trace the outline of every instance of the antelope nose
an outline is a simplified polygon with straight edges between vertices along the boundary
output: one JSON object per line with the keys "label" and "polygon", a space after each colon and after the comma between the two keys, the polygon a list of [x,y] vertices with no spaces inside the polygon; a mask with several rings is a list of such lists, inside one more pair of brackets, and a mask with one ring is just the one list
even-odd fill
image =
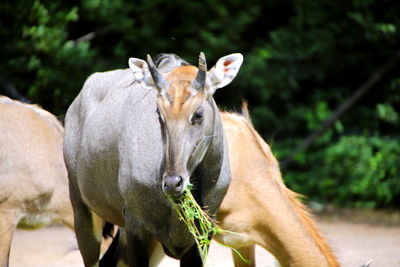
{"label": "antelope nose", "polygon": [[163,189],[166,194],[172,195],[176,195],[180,194],[183,188],[183,180],[181,176],[175,175],[170,175],[172,176],[168,176],[164,177],[164,184]]}

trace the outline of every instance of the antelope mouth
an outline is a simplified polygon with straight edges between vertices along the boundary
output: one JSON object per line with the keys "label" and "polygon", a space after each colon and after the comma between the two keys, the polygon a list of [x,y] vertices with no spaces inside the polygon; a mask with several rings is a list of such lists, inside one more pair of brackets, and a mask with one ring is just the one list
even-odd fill
{"label": "antelope mouth", "polygon": [[182,195],[185,191],[187,186],[185,182],[185,180],[182,176],[173,174],[175,175],[168,175],[164,177],[162,185],[162,188],[165,194],[168,196],[178,197]]}
{"label": "antelope mouth", "polygon": [[[181,205],[187,200],[194,191],[192,191],[193,187],[193,185],[189,183],[185,188],[180,194],[170,195],[167,194],[167,196],[174,204]],[[196,201],[197,203],[197,200]]]}

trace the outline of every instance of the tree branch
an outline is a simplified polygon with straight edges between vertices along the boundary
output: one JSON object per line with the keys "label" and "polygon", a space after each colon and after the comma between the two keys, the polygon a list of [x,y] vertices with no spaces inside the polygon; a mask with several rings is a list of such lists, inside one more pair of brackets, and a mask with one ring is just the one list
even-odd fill
{"label": "tree branch", "polygon": [[389,61],[375,72],[373,74],[369,79],[364,82],[361,86],[357,88],[355,92],[338,107],[329,118],[326,119],[317,130],[312,133],[307,137],[304,140],[289,157],[284,160],[282,164],[282,168],[287,168],[293,161],[296,155],[302,151],[306,150],[315,140],[319,136],[324,132],[337,120],[347,111],[364,95],[391,69],[397,64],[400,58],[400,51],[399,49]]}

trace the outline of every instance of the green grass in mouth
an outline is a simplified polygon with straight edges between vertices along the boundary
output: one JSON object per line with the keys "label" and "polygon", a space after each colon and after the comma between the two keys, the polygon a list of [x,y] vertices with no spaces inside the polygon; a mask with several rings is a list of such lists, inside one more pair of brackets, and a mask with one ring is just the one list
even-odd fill
{"label": "green grass in mouth", "polygon": [[[227,233],[236,234],[233,232],[223,230],[216,225],[207,213],[207,212],[200,207],[194,198],[191,192],[193,185],[190,184],[182,194],[178,196],[169,196],[169,198],[180,219],[186,226],[189,231],[193,236],[197,245],[204,267],[205,265],[208,254],[209,247],[211,242],[209,236],[226,232]],[[231,247],[227,246],[235,251],[244,262],[250,264],[250,262],[246,259],[235,249]]]}

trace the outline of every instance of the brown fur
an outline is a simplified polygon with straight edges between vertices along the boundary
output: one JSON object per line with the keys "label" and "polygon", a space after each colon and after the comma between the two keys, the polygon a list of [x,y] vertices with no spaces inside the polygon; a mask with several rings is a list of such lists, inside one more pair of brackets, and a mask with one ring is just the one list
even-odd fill
{"label": "brown fur", "polygon": [[35,228],[48,224],[53,221],[61,221],[72,228],[73,222],[72,208],[69,199],[67,173],[64,163],[62,150],[63,140],[63,129],[61,125],[53,115],[35,105],[24,104],[5,97],[0,97],[0,189],[0,266],[5,266],[8,261],[8,254],[13,233],[17,224],[27,228]]}
{"label": "brown fur", "polygon": [[170,85],[170,87],[166,95],[167,99],[163,98],[159,98],[159,105],[160,111],[165,117],[180,118],[188,118],[194,111],[202,102],[206,98],[202,92],[199,92],[194,95],[191,94],[190,87],[192,82],[196,76],[198,69],[193,66],[182,66],[176,68],[172,71],[166,75],[166,79]]}
{"label": "brown fur", "polygon": [[188,100],[190,96],[190,91],[187,89],[191,87],[190,86],[197,73],[197,68],[193,66],[182,66],[176,68],[167,75],[167,80],[171,86],[167,93],[170,102],[172,107],[172,114],[177,117],[181,113],[182,107],[187,100]]}
{"label": "brown fur", "polygon": [[[320,231],[316,225],[314,221],[311,213],[308,207],[302,203],[300,199],[302,195],[292,191],[284,185],[282,177],[279,172],[279,182],[281,182],[281,186],[285,188],[288,199],[299,216],[301,221],[307,229],[310,234],[322,253],[326,256],[329,266],[338,266],[338,262],[333,254],[331,249],[323,237]],[[269,161],[274,162],[274,167],[277,168],[278,164],[269,147],[257,132],[253,126],[249,115],[246,103],[243,109],[247,115],[246,118],[249,130],[251,131],[258,144],[260,149],[263,153],[266,158],[269,158]]]}
{"label": "brown fur", "polygon": [[330,247],[323,237],[320,231],[314,222],[313,217],[308,207],[302,203],[299,199],[302,196],[294,192],[287,188],[288,198],[299,215],[300,218],[304,225],[305,226],[320,250],[325,256],[328,262],[328,266],[340,266]]}
{"label": "brown fur", "polygon": [[[339,266],[337,260],[316,226],[306,206],[297,199],[298,195],[285,186],[282,179],[278,164],[269,147],[259,135],[246,117],[230,113],[221,113],[230,151],[230,157],[232,176],[232,181],[227,194],[220,208],[218,219],[222,228],[239,234],[224,234],[217,236],[217,240],[235,248],[254,261],[254,248],[256,244],[262,246],[274,255],[282,266]],[[235,266],[248,266],[239,259],[235,256]]]}

